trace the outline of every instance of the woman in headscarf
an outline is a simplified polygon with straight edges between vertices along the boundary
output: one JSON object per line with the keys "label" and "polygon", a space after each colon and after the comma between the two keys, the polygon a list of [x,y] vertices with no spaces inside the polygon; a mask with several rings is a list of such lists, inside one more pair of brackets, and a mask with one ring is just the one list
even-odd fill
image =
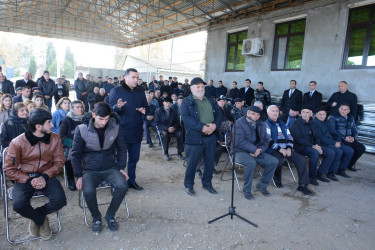
{"label": "woman in headscarf", "polygon": [[70,190],[75,191],[76,187],[74,177],[74,175],[71,163],[71,152],[73,141],[75,130],[77,126],[83,123],[88,123],[92,114],[85,112],[85,107],[83,101],[76,100],[71,103],[71,107],[65,118],[61,121],[59,129],[59,133],[63,143],[66,160],[65,164],[65,168],[67,176],[68,182],[68,186]]}
{"label": "woman in headscarf", "polygon": [[2,126],[1,133],[1,144],[3,148],[4,148],[8,147],[12,139],[25,132],[28,126],[27,125],[27,119],[26,119],[28,114],[26,106],[22,103],[16,103],[12,109],[12,113]]}
{"label": "woman in headscarf", "polygon": [[4,122],[4,121],[8,119],[11,114],[12,100],[12,96],[9,94],[5,94],[1,96],[0,111],[0,124]]}
{"label": "woman in headscarf", "polygon": [[54,126],[52,129],[52,132],[59,134],[59,127],[61,122],[65,117],[69,111],[71,102],[69,98],[67,97],[63,97],[57,102],[56,106],[56,110],[52,115],[52,122]]}

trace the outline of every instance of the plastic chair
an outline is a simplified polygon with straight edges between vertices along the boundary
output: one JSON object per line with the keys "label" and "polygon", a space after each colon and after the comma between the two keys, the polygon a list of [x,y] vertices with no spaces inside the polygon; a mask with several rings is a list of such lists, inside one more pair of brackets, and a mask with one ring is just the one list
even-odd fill
{"label": "plastic chair", "polygon": [[[2,178],[3,182],[2,182],[4,197],[4,213],[6,225],[6,237],[8,242],[12,244],[16,244],[23,243],[39,239],[41,239],[41,237],[30,237],[26,239],[22,239],[18,240],[11,239],[10,232],[10,226],[9,228],[10,223],[9,212],[8,201],[10,200],[7,194],[7,188],[4,170],[4,167],[2,169]],[[61,232],[61,226],[60,215],[59,211],[56,211],[57,217],[58,227],[58,231],[52,233],[55,235],[59,232]],[[2,156],[3,156],[2,161],[3,167],[4,163],[8,149],[9,148],[5,148],[3,151]],[[38,192],[37,192],[33,195],[32,199],[37,198],[44,197],[44,195]]]}
{"label": "plastic chair", "polygon": [[[78,195],[79,199],[79,205],[83,210],[84,218],[84,222],[87,227],[91,228],[93,226],[88,223],[87,216],[86,205],[84,195],[82,191],[78,191],[81,193]],[[111,188],[111,194],[113,193],[114,189],[110,184],[109,182],[103,181],[99,184],[99,185],[97,189],[98,190],[104,189]],[[130,215],[127,200],[125,195],[124,199],[124,203],[126,210],[126,215],[125,219],[121,220],[116,221],[118,222],[122,222],[126,221],[129,217]],[[98,204],[99,206],[102,205],[106,205],[110,203],[108,202],[106,203]]]}

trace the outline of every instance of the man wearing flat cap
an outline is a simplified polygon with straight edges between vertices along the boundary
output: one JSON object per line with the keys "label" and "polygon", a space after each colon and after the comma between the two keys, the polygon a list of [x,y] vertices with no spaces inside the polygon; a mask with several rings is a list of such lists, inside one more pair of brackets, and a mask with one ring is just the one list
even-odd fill
{"label": "man wearing flat cap", "polygon": [[280,120],[284,122],[286,125],[289,130],[291,126],[296,119],[298,119],[301,110],[300,109],[297,105],[292,105],[288,113],[287,113],[280,115]]}
{"label": "man wearing flat cap", "polygon": [[217,193],[212,184],[212,177],[214,166],[214,159],[216,146],[217,134],[218,129],[221,123],[221,113],[217,104],[215,101],[205,97],[205,87],[204,81],[198,77],[191,80],[191,94],[182,101],[181,108],[181,112],[186,132],[186,136],[185,140],[186,146],[186,151],[187,165],[185,175],[184,184],[186,191],[189,195],[195,195],[194,187],[194,182],[196,167],[203,153],[205,164],[202,182],[203,188],[213,194]]}
{"label": "man wearing flat cap", "polygon": [[234,122],[240,118],[244,116],[245,116],[246,110],[245,106],[244,108],[244,103],[242,99],[241,98],[237,98],[234,100],[235,104],[231,111],[231,117]]}
{"label": "man wearing flat cap", "polygon": [[163,100],[163,108],[157,109],[155,113],[154,121],[161,135],[164,152],[164,159],[168,161],[170,160],[170,157],[168,151],[170,141],[172,136],[177,137],[177,148],[178,152],[177,156],[182,160],[186,159],[182,156],[183,148],[183,136],[178,118],[177,111],[171,108],[172,104],[172,99],[168,97]]}
{"label": "man wearing flat cap", "polygon": [[250,200],[254,198],[251,192],[252,188],[252,182],[255,168],[259,163],[264,169],[263,175],[256,186],[257,191],[260,191],[264,196],[268,196],[271,194],[266,190],[271,181],[278,163],[278,159],[266,153],[271,139],[266,132],[266,127],[265,123],[259,120],[261,111],[257,106],[250,106],[247,110],[246,116],[243,117],[237,120],[234,125],[232,146],[235,162],[244,166],[244,186],[243,191],[245,198]]}
{"label": "man wearing flat cap", "polygon": [[[290,129],[291,134],[294,139],[293,144],[296,152],[305,156],[309,157],[309,182],[315,186],[319,185],[317,179],[323,182],[331,182],[323,175],[328,173],[331,168],[332,163],[335,157],[335,153],[332,149],[322,146],[321,141],[316,126],[312,121],[312,108],[309,106],[303,106],[301,109],[301,117],[294,121]],[[323,160],[318,169],[319,157],[322,156]]]}

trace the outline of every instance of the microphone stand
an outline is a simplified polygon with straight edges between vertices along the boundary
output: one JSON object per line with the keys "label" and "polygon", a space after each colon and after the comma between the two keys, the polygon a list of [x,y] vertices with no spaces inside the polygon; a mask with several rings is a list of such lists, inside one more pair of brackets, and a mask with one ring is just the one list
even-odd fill
{"label": "microphone stand", "polygon": [[[230,216],[232,220],[234,215],[235,216],[250,224],[255,227],[258,227],[258,225],[250,221],[236,213],[236,207],[234,207],[234,176],[235,158],[236,152],[233,150],[230,150],[233,151],[232,168],[232,181],[231,200],[231,205],[230,205],[228,213],[208,221],[208,224],[210,224],[214,222],[227,216]],[[234,150],[235,144],[235,138],[236,130],[236,126],[234,123],[233,132],[233,148]],[[230,154],[232,152],[229,152],[229,153]]]}

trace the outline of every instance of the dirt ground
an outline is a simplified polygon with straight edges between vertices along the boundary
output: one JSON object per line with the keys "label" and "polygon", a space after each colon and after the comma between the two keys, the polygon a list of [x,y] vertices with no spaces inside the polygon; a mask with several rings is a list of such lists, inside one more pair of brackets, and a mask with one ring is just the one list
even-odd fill
{"label": "dirt ground", "polygon": [[[82,209],[78,205],[78,192],[66,191],[68,205],[61,210],[62,231],[47,242],[38,240],[23,244],[11,245],[6,241],[4,216],[0,217],[0,249],[362,249],[374,249],[375,239],[375,178],[374,155],[367,154],[362,157],[357,165],[359,171],[355,173],[350,172],[351,179],[340,178],[338,183],[321,183],[316,187],[311,187],[316,196],[308,197],[297,192],[288,169],[284,169],[283,176],[284,188],[278,189],[272,186],[267,189],[271,192],[271,197],[265,197],[257,192],[253,201],[246,200],[236,187],[234,201],[237,213],[257,224],[257,229],[236,217],[232,220],[226,217],[210,225],[206,223],[211,219],[226,213],[230,204],[231,181],[221,181],[219,175],[214,175],[213,184],[218,191],[218,195],[213,195],[202,189],[198,178],[195,185],[196,197],[187,195],[183,186],[184,168],[181,160],[178,160],[174,146],[170,149],[172,160],[168,162],[164,161],[160,148],[149,149],[146,144],[142,144],[141,159],[137,168],[137,182],[144,187],[144,191],[129,190],[127,197],[129,203],[130,217],[127,221],[119,223],[119,232],[110,232],[105,224],[102,233],[95,235],[84,225]],[[27,237],[27,221],[12,212],[11,231],[14,238]],[[101,190],[99,194],[99,201],[110,200],[109,192]],[[118,219],[124,218],[125,209],[122,204],[117,215]],[[53,227],[56,228],[55,215],[49,215]],[[218,166],[224,169],[225,154]],[[240,183],[242,184],[242,172],[239,171]],[[102,215],[107,206],[101,206]],[[0,210],[4,210],[4,205],[1,201]],[[230,178],[230,172],[224,176]],[[253,181],[254,186],[259,177]]]}

